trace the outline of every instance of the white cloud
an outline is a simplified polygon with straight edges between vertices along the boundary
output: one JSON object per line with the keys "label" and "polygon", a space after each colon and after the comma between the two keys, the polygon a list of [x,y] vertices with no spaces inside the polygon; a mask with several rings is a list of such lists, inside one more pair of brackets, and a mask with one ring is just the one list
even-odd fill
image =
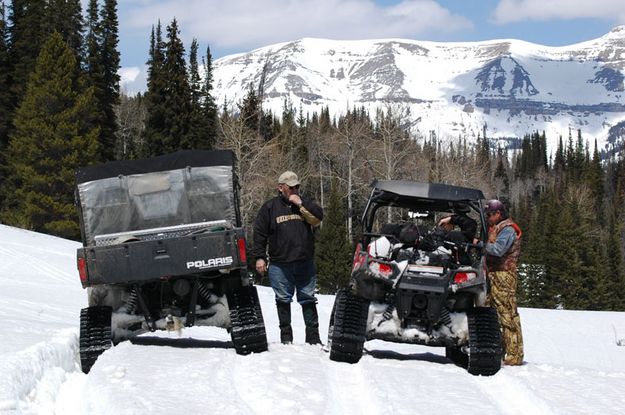
{"label": "white cloud", "polygon": [[625,23],[625,9],[623,6],[623,0],[508,0],[501,0],[498,4],[493,14],[493,18],[496,23],[502,24],[529,20],[544,21],[557,19],[596,18],[609,20],[620,24]]}
{"label": "white cloud", "polygon": [[430,34],[448,33],[473,27],[467,18],[453,13],[434,0],[404,0],[392,5],[380,5],[371,0],[229,0],[187,0],[183,2],[176,0],[135,0],[119,4],[124,10],[120,13],[121,23],[146,31],[160,19],[164,29],[175,16],[183,33],[183,37],[187,42],[192,36],[209,43],[212,47],[244,49],[306,37],[319,37],[337,39],[363,39],[397,37],[426,37]]}
{"label": "white cloud", "polygon": [[146,77],[147,71],[145,67],[130,66],[132,67],[123,67],[118,70],[118,73],[120,77],[120,84],[122,92],[126,93],[131,95],[141,91],[144,91],[146,87]]}
{"label": "white cloud", "polygon": [[125,67],[119,69],[118,73],[121,79],[120,78],[120,82],[123,86],[123,84],[131,83],[135,81],[141,72],[141,69],[138,67]]}

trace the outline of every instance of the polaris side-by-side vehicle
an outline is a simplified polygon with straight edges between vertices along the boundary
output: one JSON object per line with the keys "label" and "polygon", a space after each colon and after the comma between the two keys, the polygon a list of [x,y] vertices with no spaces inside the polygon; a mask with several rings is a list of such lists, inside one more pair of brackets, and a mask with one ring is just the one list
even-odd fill
{"label": "polaris side-by-side vehicle", "polygon": [[78,268],[83,287],[88,289],[88,306],[80,312],[80,355],[83,372],[87,373],[100,354],[118,342],[142,333],[159,329],[178,330],[186,326],[205,325],[222,327],[229,330],[237,354],[267,351],[266,332],[256,289],[247,274],[245,232],[241,224],[237,178],[235,172],[235,157],[231,151],[193,151],[187,150],[153,158],[131,161],[118,161],[82,168],[77,173],[76,201],[78,206],[83,247],[77,251]]}
{"label": "polaris side-by-side vehicle", "polygon": [[[388,341],[446,347],[446,356],[475,375],[493,375],[500,369],[502,351],[499,325],[495,309],[485,306],[487,287],[485,258],[478,246],[474,244],[474,236],[485,240],[487,232],[482,207],[483,193],[478,190],[448,185],[420,183],[407,181],[373,181],[373,189],[362,217],[363,237],[356,249],[349,286],[337,293],[330,321],[328,344],[331,360],[355,363],[361,358],[365,340],[379,339]],[[461,230],[452,230],[436,226],[441,217],[456,213]],[[393,218],[401,218],[400,223],[387,223]]]}

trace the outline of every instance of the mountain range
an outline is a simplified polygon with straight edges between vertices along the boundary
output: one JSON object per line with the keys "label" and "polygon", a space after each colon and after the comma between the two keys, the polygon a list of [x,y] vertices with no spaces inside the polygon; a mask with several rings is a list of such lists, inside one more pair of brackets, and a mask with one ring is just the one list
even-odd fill
{"label": "mountain range", "polygon": [[486,134],[509,145],[515,142],[514,138],[536,131],[545,131],[552,150],[561,136],[566,140],[570,132],[575,139],[578,128],[590,143],[596,138],[601,152],[605,153],[623,146],[625,131],[625,26],[618,26],[600,38],[568,46],[552,47],[512,39],[475,42],[435,42],[398,39],[346,41],[308,38],[268,46],[244,53],[223,57],[214,62],[214,94],[219,103],[227,102],[232,109],[242,100],[250,85],[257,89],[262,82],[263,108],[279,115],[287,102],[309,115],[327,106],[334,116],[356,107],[364,107],[372,113],[378,108],[399,110],[408,115],[413,133],[422,137],[436,136],[443,139],[465,137],[470,141],[476,139],[486,125]]}

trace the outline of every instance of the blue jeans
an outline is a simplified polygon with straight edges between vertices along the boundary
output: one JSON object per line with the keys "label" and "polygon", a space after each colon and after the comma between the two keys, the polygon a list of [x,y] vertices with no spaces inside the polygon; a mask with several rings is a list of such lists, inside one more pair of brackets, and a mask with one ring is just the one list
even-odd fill
{"label": "blue jeans", "polygon": [[295,291],[297,292],[297,301],[301,304],[312,303],[316,303],[316,299],[314,293],[316,282],[316,272],[312,258],[311,260],[288,263],[270,263],[268,270],[268,275],[271,286],[274,290],[275,296],[277,302],[288,303],[292,302]]}

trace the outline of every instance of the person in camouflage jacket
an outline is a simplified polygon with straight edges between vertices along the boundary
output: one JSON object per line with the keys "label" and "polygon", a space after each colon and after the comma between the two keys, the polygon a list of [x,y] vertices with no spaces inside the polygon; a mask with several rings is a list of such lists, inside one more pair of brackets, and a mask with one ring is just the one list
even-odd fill
{"label": "person in camouflage jacket", "polygon": [[508,365],[521,365],[524,357],[522,332],[520,318],[517,308],[516,294],[517,286],[517,266],[520,254],[522,233],[518,225],[509,218],[505,206],[498,200],[492,200],[487,203],[485,210],[489,226],[488,242],[485,246],[487,261],[490,289],[487,299],[488,305],[494,306],[497,312],[502,332],[502,344],[504,352],[504,363]]}

